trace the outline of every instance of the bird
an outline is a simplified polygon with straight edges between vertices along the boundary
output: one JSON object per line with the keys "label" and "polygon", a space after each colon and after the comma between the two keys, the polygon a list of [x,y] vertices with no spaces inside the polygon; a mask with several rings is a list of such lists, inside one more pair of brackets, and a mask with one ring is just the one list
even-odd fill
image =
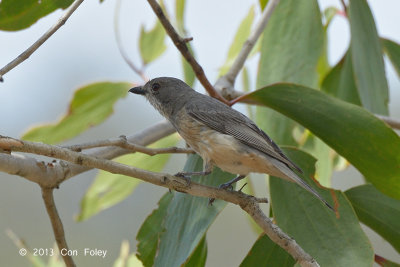
{"label": "bird", "polygon": [[193,175],[209,175],[215,165],[224,171],[237,175],[234,179],[219,186],[225,189],[232,188],[232,184],[244,178],[250,173],[263,173],[281,178],[297,184],[312,194],[332,210],[332,206],[325,200],[296,173],[302,173],[302,169],[286,156],[275,142],[249,118],[240,112],[212,97],[197,92],[184,82],[176,78],[170,77],[159,77],[148,81],[145,85],[132,88],[128,92],[144,96],[156,110],[168,120],[185,141],[203,160],[203,172],[181,172],[175,175],[187,178]]}

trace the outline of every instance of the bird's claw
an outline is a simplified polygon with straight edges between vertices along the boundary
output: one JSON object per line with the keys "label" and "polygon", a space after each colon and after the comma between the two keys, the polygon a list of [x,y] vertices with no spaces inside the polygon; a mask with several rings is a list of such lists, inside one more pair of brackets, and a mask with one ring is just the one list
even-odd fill
{"label": "bird's claw", "polygon": [[184,172],[179,172],[174,175],[174,176],[183,178],[184,180],[185,178],[186,184],[188,187],[191,183],[191,179],[190,175],[186,175]]}
{"label": "bird's claw", "polygon": [[[228,183],[230,182],[222,184],[219,187],[219,189],[231,190],[232,192],[233,188],[232,183]],[[209,200],[208,205],[211,206],[212,206],[212,205],[215,200],[215,198],[209,198]]]}

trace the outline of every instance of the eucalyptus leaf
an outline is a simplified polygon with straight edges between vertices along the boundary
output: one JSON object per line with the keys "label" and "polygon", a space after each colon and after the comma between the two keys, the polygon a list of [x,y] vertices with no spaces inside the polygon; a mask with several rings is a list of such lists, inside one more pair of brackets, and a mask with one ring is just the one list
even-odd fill
{"label": "eucalyptus leaf", "polygon": [[139,43],[140,53],[144,66],[145,65],[153,61],[162,55],[165,51],[167,47],[164,42],[166,34],[164,29],[160,22],[157,20],[154,26],[150,31],[146,31],[142,25],[139,39]]}
{"label": "eucalyptus leaf", "polygon": [[309,130],[351,163],[380,191],[396,199],[400,199],[400,145],[400,137],[382,121],[361,107],[334,98],[320,91],[294,84],[275,84],[255,91],[243,97],[269,107],[297,121]]}
{"label": "eucalyptus leaf", "polygon": [[40,0],[42,1],[34,0],[2,0],[0,3],[0,30],[10,31],[14,31],[21,30],[27,28],[36,22],[41,18],[51,13],[60,8],[65,9],[73,3],[73,0]]}
{"label": "eucalyptus leaf", "polygon": [[351,55],[354,75],[362,105],[371,112],[386,115],[388,114],[388,103],[389,99],[388,86],[385,73],[381,44],[372,14],[367,1],[363,0],[349,0],[349,6],[348,11],[351,34]]}
{"label": "eucalyptus leaf", "polygon": [[118,83],[106,82],[101,82],[99,83],[95,83],[82,87],[75,92],[72,100],[68,108],[67,112],[59,122],[51,124],[45,124],[41,126],[35,127],[27,131],[22,137],[22,139],[30,141],[41,142],[52,144],[58,143],[73,138],[91,127],[99,124],[111,115],[113,111],[113,107],[117,100],[126,96],[131,84],[122,82]]}

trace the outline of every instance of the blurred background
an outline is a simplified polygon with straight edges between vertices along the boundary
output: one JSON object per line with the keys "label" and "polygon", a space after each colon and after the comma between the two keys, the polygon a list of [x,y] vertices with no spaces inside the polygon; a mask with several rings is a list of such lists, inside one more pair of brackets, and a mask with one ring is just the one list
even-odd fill
{"label": "blurred background", "polygon": [[[26,61],[5,75],[4,82],[0,84],[0,134],[19,138],[29,127],[42,123],[56,121],[67,111],[68,101],[78,87],[97,81],[124,81],[135,83],[144,82],[125,63],[120,56],[114,36],[114,24],[115,1],[107,0],[100,4],[99,1],[85,1],[72,16],[68,22]],[[128,240],[134,252],[136,245],[135,236],[141,224],[156,206],[159,199],[166,189],[148,184],[140,184],[133,194],[123,202],[81,223],[74,220],[80,209],[80,201],[97,172],[89,171],[65,182],[55,193],[57,207],[64,224],[68,244],[71,249],[95,248],[109,250],[105,258],[79,256],[75,258],[77,266],[110,266],[118,256],[122,240]],[[20,177],[0,173],[0,266],[28,266],[29,262],[18,254],[18,250],[6,234],[6,230],[10,229],[23,239],[32,248],[53,248],[54,239],[49,220],[42,201],[40,187]],[[187,0],[186,27],[193,38],[192,42],[197,58],[211,82],[216,82],[219,67],[224,63],[228,49],[241,20],[245,17],[251,5],[258,5],[258,1],[225,0],[217,1],[210,0],[196,1]],[[258,236],[249,225],[247,216],[237,207],[229,204],[208,231],[208,253],[207,266],[238,266]],[[113,115],[103,124],[93,128],[67,143],[72,143],[116,137],[122,134],[130,135],[160,120],[161,116],[142,98],[130,95],[117,103]],[[146,1],[125,1],[121,5],[120,28],[122,42],[132,61],[141,66],[138,50],[138,38],[141,24],[148,29],[154,25],[155,17]],[[55,23],[64,11],[59,10],[42,19],[26,30],[15,32],[0,32],[0,66],[4,66],[24,50]],[[372,10],[380,36],[400,43],[400,30],[398,18],[399,0],[368,1]],[[168,50],[163,56],[148,66],[145,72],[148,77],[169,76],[183,78],[179,54],[171,42],[167,39]],[[349,29],[346,19],[337,15],[329,28],[329,61],[333,65],[342,57],[349,43]],[[390,63],[386,59],[386,72],[390,89],[390,110],[392,118],[400,118],[400,82]],[[377,254],[400,263],[400,257],[390,245],[366,227],[364,227]],[[346,189],[362,183],[362,177],[353,167],[333,177],[333,188]],[[182,170],[186,156],[173,156],[167,166],[166,171],[172,173]],[[269,192],[264,179],[255,179],[257,196],[265,196]],[[321,10],[331,5],[340,8],[340,0],[319,0]],[[249,69],[253,79],[257,71],[257,57],[249,61]],[[174,10],[174,1],[165,0],[169,13]],[[195,89],[205,92],[196,82]],[[244,111],[244,105],[236,107]]]}

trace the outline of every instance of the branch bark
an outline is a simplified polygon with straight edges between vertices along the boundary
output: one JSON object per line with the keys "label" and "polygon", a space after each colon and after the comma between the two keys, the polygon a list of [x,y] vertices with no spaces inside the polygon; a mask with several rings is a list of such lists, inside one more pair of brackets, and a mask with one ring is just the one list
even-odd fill
{"label": "branch bark", "polygon": [[[59,251],[64,250],[69,251],[65,236],[63,225],[58,213],[54,200],[53,192],[53,188],[42,187],[42,196],[48,215],[50,219],[53,230],[57,245],[58,245]],[[74,262],[72,257],[66,253],[60,253],[67,267],[72,267],[76,266]]]}
{"label": "branch bark", "polygon": [[[266,216],[261,210],[259,206],[259,202],[265,202],[265,198],[260,200],[252,196],[240,192],[230,191],[203,185],[193,182],[189,183],[183,178],[174,176],[164,173],[157,173],[148,171],[125,165],[105,159],[96,157],[55,146],[44,144],[24,141],[8,137],[0,136],[0,149],[7,151],[13,151],[31,153],[60,159],[90,168],[98,168],[112,173],[116,173],[140,179],[147,182],[181,192],[187,193],[196,196],[221,199],[238,205],[250,215],[269,237],[284,249],[303,266],[319,266],[315,260],[308,254],[291,238],[287,235]],[[10,156],[8,153],[3,155]]]}
{"label": "branch bark", "polygon": [[56,24],[54,25],[44,34],[35,42],[27,49],[16,58],[1,69],[0,70],[0,81],[4,81],[3,80],[2,76],[27,59],[49,38],[62,26],[63,26],[72,14],[79,6],[84,0],[76,0],[70,7],[65,14],[61,17],[60,18]]}
{"label": "branch bark", "polygon": [[176,47],[191,66],[196,76],[200,82],[209,94],[213,97],[217,99],[226,104],[230,103],[223,97],[220,94],[213,86],[207,78],[202,67],[201,66],[192,55],[189,50],[186,44],[188,40],[179,36],[179,35],[165,15],[160,5],[154,0],[147,0],[156,15],[163,26],[166,32],[170,37]]}

